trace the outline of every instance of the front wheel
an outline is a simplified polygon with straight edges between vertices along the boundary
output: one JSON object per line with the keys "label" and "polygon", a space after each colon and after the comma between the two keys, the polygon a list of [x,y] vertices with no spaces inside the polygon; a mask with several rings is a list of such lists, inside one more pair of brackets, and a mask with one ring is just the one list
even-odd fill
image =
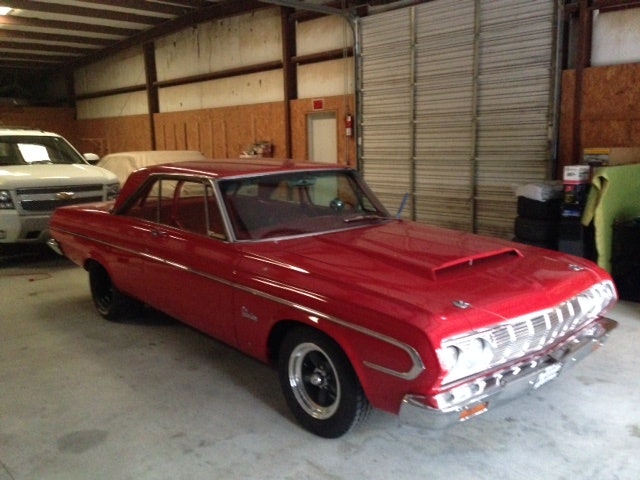
{"label": "front wheel", "polygon": [[347,357],[336,343],[318,331],[306,328],[298,328],[290,332],[285,338],[280,349],[278,370],[281,387],[288,405],[294,415],[304,428],[319,436],[327,438],[336,438],[342,436],[365,419],[368,415],[371,408],[357,377]]}

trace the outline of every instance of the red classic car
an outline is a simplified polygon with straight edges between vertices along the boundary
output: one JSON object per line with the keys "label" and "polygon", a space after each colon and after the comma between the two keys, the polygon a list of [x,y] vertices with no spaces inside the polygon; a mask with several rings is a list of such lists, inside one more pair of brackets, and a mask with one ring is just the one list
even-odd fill
{"label": "red classic car", "polygon": [[116,201],[59,208],[51,219],[51,246],[88,271],[91,292],[98,313],[113,321],[128,314],[133,304],[147,304],[260,360],[277,366],[282,392],[294,416],[307,430],[324,437],[340,437],[366,417],[372,406],[433,427],[465,420],[517,395],[540,387],[600,345],[617,323],[601,315],[616,301],[616,291],[609,275],[587,260],[556,252],[405,221],[389,214],[354,170],[337,166],[281,161],[231,160],[176,163],[139,169],[129,177]]}

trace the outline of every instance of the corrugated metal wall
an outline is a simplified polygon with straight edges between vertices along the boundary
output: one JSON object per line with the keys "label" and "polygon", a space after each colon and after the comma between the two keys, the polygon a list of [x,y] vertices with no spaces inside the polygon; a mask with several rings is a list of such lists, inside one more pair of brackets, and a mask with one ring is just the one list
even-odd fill
{"label": "corrugated metal wall", "polygon": [[512,236],[515,211],[514,184],[547,179],[551,160],[549,136],[553,119],[555,10],[554,2],[521,0],[436,0],[418,6],[372,15],[362,20],[360,98],[361,102],[362,166],[366,178],[391,210],[397,207],[406,191],[412,194],[405,217],[432,224],[508,238]]}

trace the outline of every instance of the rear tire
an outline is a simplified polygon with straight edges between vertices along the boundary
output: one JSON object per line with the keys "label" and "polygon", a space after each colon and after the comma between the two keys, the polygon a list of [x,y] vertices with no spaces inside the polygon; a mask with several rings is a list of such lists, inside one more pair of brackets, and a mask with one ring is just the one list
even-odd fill
{"label": "rear tire", "polygon": [[346,355],[334,341],[320,332],[307,328],[296,328],[287,334],[281,345],[278,366],[280,383],[284,396],[291,411],[301,425],[309,431],[321,437],[330,438],[340,437],[365,420],[371,408],[358,379]]}
{"label": "rear tire", "polygon": [[117,321],[121,320],[136,310],[138,305],[136,301],[120,292],[113,283],[107,271],[98,262],[93,262],[88,266],[90,288],[94,305],[99,314],[104,318],[110,321]]}

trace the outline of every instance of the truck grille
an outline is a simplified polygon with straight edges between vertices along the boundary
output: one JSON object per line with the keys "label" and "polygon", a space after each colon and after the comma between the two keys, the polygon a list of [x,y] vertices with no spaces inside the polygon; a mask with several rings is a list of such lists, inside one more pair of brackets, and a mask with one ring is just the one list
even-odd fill
{"label": "truck grille", "polygon": [[17,189],[18,202],[23,211],[28,212],[47,212],[63,206],[89,202],[102,201],[104,198],[102,185],[98,184],[96,185],[76,185],[56,187],[31,188]]}

